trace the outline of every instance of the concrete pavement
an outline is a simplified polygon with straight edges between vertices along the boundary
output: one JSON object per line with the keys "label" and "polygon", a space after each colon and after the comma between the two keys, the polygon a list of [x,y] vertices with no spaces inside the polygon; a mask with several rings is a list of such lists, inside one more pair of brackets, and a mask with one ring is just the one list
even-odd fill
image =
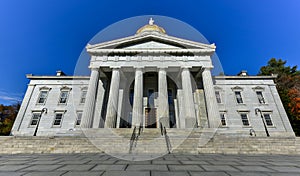
{"label": "concrete pavement", "polygon": [[171,154],[151,160],[141,161],[129,161],[123,160],[104,154],[17,154],[15,155],[0,155],[0,176],[18,176],[23,175],[28,176],[32,175],[63,176],[75,175],[96,176],[172,176],[199,176],[203,175],[208,176],[214,175],[219,176],[241,176],[290,175],[300,175],[300,156],[282,155],[233,155],[211,154],[188,155],[184,154]]}

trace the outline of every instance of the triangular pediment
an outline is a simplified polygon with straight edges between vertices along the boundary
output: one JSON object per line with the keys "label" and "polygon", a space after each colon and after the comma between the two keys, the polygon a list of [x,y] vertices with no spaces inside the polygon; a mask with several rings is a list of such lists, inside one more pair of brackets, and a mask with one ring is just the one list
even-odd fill
{"label": "triangular pediment", "polygon": [[106,50],[120,50],[124,51],[129,50],[158,50],[156,49],[162,50],[166,49],[167,50],[178,50],[187,49],[198,50],[202,50],[206,52],[214,52],[215,50],[215,44],[210,44],[212,45],[192,41],[183,39],[162,34],[155,33],[153,32],[154,33],[149,33],[141,35],[136,35],[115,40],[110,41],[86,46],[87,50],[89,53],[93,53],[100,52]]}
{"label": "triangular pediment", "polygon": [[149,42],[140,43],[125,47],[122,49],[179,49],[180,47],[172,45],[173,44],[167,44],[156,41],[147,41]]}
{"label": "triangular pediment", "polygon": [[266,88],[259,86],[257,86],[251,89],[258,90],[264,90]]}
{"label": "triangular pediment", "polygon": [[234,91],[235,90],[243,90],[243,88],[239,86],[237,86],[230,88]]}
{"label": "triangular pediment", "polygon": [[216,90],[222,90],[222,87],[216,86],[213,88]]}

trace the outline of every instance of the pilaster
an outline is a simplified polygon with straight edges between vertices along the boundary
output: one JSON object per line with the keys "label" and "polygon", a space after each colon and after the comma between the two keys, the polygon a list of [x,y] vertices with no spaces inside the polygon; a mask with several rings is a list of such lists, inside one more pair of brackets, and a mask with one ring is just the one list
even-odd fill
{"label": "pilaster", "polygon": [[27,109],[28,105],[29,106],[32,95],[36,85],[30,84],[29,84],[25,95],[21,106],[15,121],[11,131],[14,136],[14,132],[19,131],[23,121],[23,119],[26,113]]}

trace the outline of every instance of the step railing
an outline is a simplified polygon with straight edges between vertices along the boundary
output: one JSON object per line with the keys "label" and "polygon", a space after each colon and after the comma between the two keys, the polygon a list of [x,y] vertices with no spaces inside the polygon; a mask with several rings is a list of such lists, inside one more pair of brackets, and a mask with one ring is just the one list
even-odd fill
{"label": "step railing", "polygon": [[135,148],[137,146],[137,142],[139,137],[141,133],[143,128],[142,125],[139,125],[138,130],[136,125],[134,128],[130,139],[130,143],[129,152],[131,155],[133,148]]}
{"label": "step railing", "polygon": [[171,152],[172,147],[171,144],[169,137],[167,133],[166,127],[162,125],[161,121],[160,124],[161,135],[165,137],[165,140],[167,148],[168,153],[170,154]]}

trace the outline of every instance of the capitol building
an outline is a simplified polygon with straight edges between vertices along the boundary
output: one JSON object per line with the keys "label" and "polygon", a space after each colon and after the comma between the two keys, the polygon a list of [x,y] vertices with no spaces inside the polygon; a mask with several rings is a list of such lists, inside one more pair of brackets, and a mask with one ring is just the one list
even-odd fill
{"label": "capitol building", "polygon": [[212,76],[211,72],[214,67],[212,57],[216,50],[215,44],[206,44],[171,36],[164,28],[155,24],[153,19],[149,19],[149,23],[136,30],[134,35],[127,37],[86,46],[86,50],[90,56],[90,76],[72,76],[66,75],[61,71],[57,71],[56,75],[50,76],[26,75],[30,81],[20,109],[12,129],[12,136],[45,136],[66,135],[81,129],[122,128],[132,128],[137,127],[146,128],[187,129],[217,129],[217,133],[223,134],[245,136],[251,135],[280,137],[287,136],[295,136],[281,101],[274,82],[276,75],[264,76],[249,76],[245,70],[234,76],[221,75],[217,76]]}

